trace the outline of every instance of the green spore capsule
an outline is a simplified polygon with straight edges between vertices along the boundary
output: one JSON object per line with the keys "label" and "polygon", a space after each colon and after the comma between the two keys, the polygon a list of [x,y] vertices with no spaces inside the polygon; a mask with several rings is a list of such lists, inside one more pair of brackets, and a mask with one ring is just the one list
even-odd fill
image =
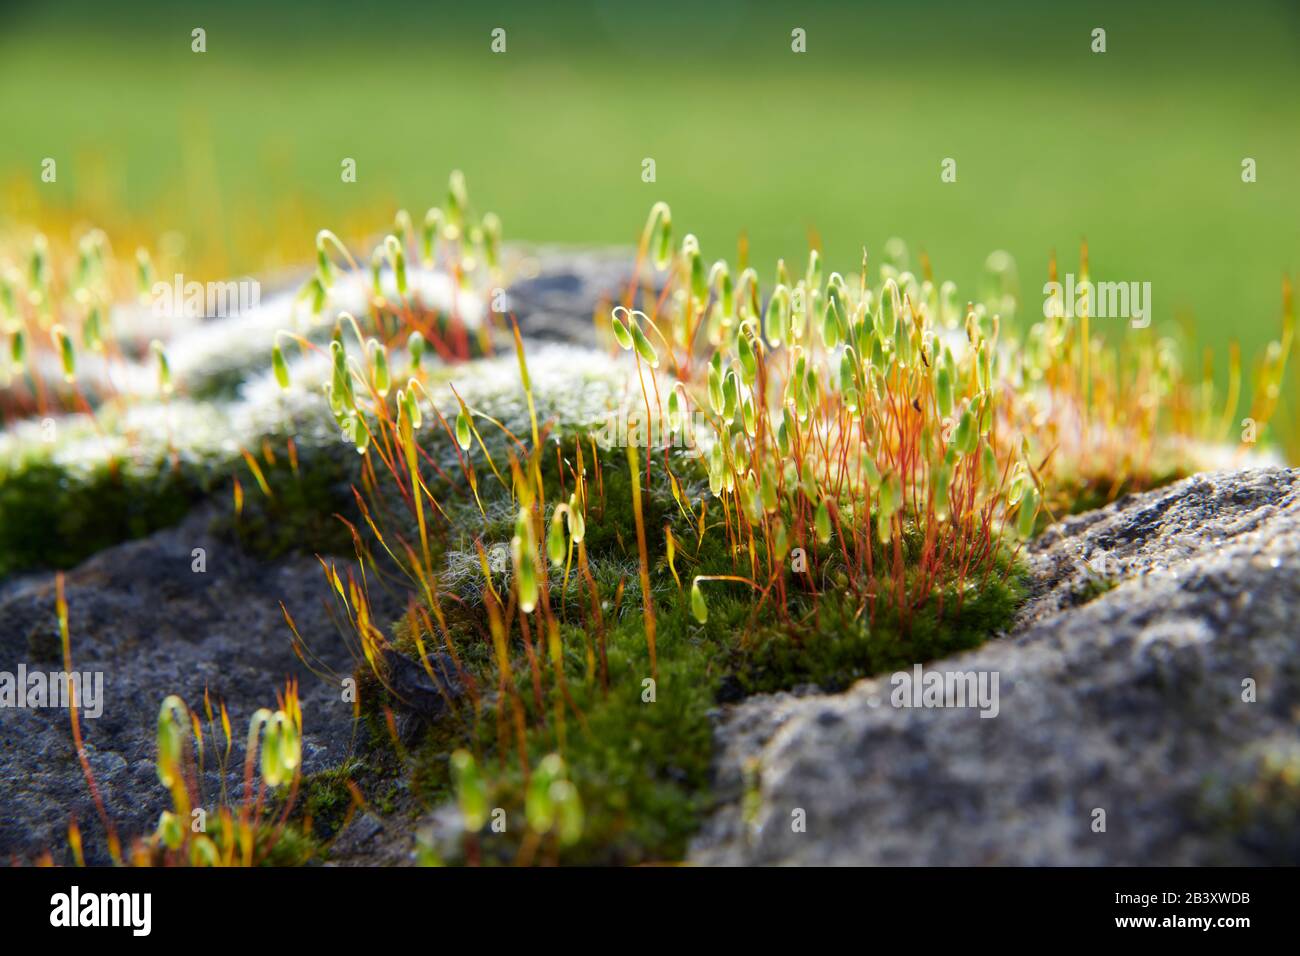
{"label": "green spore capsule", "polygon": [[48,242],[44,234],[37,234],[34,239],[29,268],[30,281],[32,288],[43,293],[47,290],[49,278],[49,264]]}
{"label": "green spore capsule", "polygon": [[826,544],[831,540],[832,528],[827,499],[823,497],[815,513],[814,524],[819,543]]}
{"label": "green spore capsule", "polygon": [[663,202],[658,202],[652,208],[647,225],[648,244],[656,269],[660,271],[666,270],[672,259],[672,241],[671,212],[669,206]]}
{"label": "green spore capsule", "polygon": [[639,325],[634,320],[631,325],[631,332],[636,350],[642,361],[646,362],[652,368],[658,368],[659,358],[655,348]]}
{"label": "green spore capsule", "polygon": [[768,512],[774,512],[778,505],[778,490],[773,470],[769,468],[764,468],[760,480],[760,489],[764,510]]}
{"label": "green spore capsule", "polygon": [[556,832],[561,844],[565,846],[576,844],[581,838],[585,824],[583,807],[576,787],[568,780],[558,780],[551,785],[551,800],[556,812]]}
{"label": "green spore capsule", "polygon": [[386,348],[376,340],[371,339],[368,345],[371,352],[371,358],[373,370],[375,391],[381,398],[386,397],[391,387],[391,380]]}
{"label": "green spore capsule", "polygon": [[157,831],[160,840],[169,850],[177,850],[182,844],[184,835],[180,819],[177,815],[170,811],[163,811],[160,816]]}
{"label": "green spore capsule", "polygon": [[466,831],[477,833],[486,825],[489,814],[487,788],[473,757],[467,750],[459,749],[451,755],[450,764],[457,803]]}
{"label": "green spore capsule", "polygon": [[758,361],[754,345],[751,341],[746,330],[743,326],[737,339],[737,350],[744,376],[745,385],[752,387],[757,377]]}
{"label": "green spore capsule", "polygon": [[167,788],[172,788],[179,779],[180,763],[183,751],[184,733],[175,717],[186,712],[185,706],[179,697],[172,695],[166,698],[161,705],[156,725],[157,771],[160,783]]}
{"label": "green spore capsule", "polygon": [[397,289],[400,295],[404,297],[408,295],[408,282],[405,251],[400,240],[396,236],[390,235],[385,238],[384,244],[386,256],[393,271]]}
{"label": "green spore capsule", "polygon": [[723,417],[729,420],[734,419],[739,401],[739,393],[738,378],[733,370],[729,370],[723,381]]}
{"label": "green spore capsule", "polygon": [[576,492],[571,494],[568,502],[569,508],[566,515],[570,536],[575,544],[581,544],[585,536],[585,519],[580,508]]}
{"label": "green spore capsule", "polygon": [[59,352],[62,369],[65,381],[69,383],[76,382],[76,358],[75,347],[71,338],[61,325],[55,325],[51,331],[52,337]]}
{"label": "green spore capsule", "polygon": [[668,426],[671,432],[678,432],[682,426],[682,419],[681,402],[678,389],[675,386],[670,392],[667,402]]}
{"label": "green spore capsule", "polygon": [[421,369],[422,360],[426,350],[426,341],[422,333],[417,330],[412,332],[407,341],[407,349],[410,360],[411,372],[417,372]]}
{"label": "green spore capsule", "polygon": [[725,402],[721,373],[715,366],[711,365],[708,374],[708,391],[710,406],[714,413],[719,415],[723,413]]}
{"label": "green spore capsule", "polygon": [[405,404],[407,416],[411,424],[412,430],[419,430],[422,426],[422,414],[417,396],[413,387],[406,391],[405,396]]}
{"label": "green spore capsule", "polygon": [[563,764],[558,755],[552,754],[544,758],[530,778],[525,793],[525,817],[530,828],[535,832],[541,834],[549,833],[555,824],[556,807],[551,788],[563,776]]}
{"label": "green spore capsule", "polygon": [[719,305],[724,321],[730,321],[735,315],[734,288],[729,268],[724,260],[716,260],[710,271],[709,283],[715,290]]}
{"label": "green spore capsule", "polygon": [[564,509],[557,507],[552,513],[547,540],[548,556],[552,564],[558,567],[563,565],[566,552],[564,533]]}
{"label": "green spore capsule", "polygon": [[22,328],[18,328],[14,332],[11,338],[10,354],[12,363],[15,368],[19,370],[23,369],[25,365],[26,355],[26,333]]}
{"label": "green spore capsule", "polygon": [[708,607],[701,589],[698,580],[692,582],[691,597],[691,603],[692,613],[698,623],[703,624],[707,622],[708,618]]}
{"label": "green spore capsule", "polygon": [[1021,498],[1017,519],[1017,532],[1023,538],[1029,538],[1033,531],[1040,502],[1040,498],[1036,488],[1032,487],[1026,489]]}
{"label": "green spore capsule", "polygon": [[780,346],[787,338],[789,334],[790,310],[790,293],[788,287],[783,284],[777,284],[768,303],[765,319],[765,330],[769,344],[774,347]]}
{"label": "green spore capsule", "polygon": [[952,375],[946,365],[941,365],[936,372],[935,381],[935,392],[939,413],[945,417],[951,416],[953,411],[954,399]]}
{"label": "green spore capsule", "polygon": [[102,330],[102,309],[96,304],[90,308],[82,328],[82,340],[85,347],[93,351],[102,353],[104,349]]}
{"label": "green spore capsule", "polygon": [[465,178],[463,172],[459,170],[453,170],[449,177],[449,182],[447,204],[447,223],[453,233],[457,235],[462,231],[469,203]]}
{"label": "green spore capsule", "polygon": [[[614,336],[620,347],[626,350],[631,350],[635,344],[632,334],[617,313],[621,311],[627,314],[627,310],[620,306],[615,309],[611,319],[611,324]],[[628,322],[632,321],[629,316]]]}
{"label": "green spore capsule", "polygon": [[527,509],[521,508],[516,525],[516,532],[511,542],[511,552],[518,592],[520,610],[527,615],[535,609],[539,596],[539,585],[534,557],[536,549],[536,545]]}
{"label": "green spore capsule", "polygon": [[291,383],[286,360],[279,344],[275,342],[272,349],[272,365],[275,378],[279,387],[283,390],[289,389]]}
{"label": "green spore capsule", "polygon": [[818,249],[811,249],[809,253],[807,270],[805,276],[805,281],[807,288],[811,291],[820,290],[822,277],[821,257]]}
{"label": "green spore capsule", "polygon": [[148,251],[142,247],[136,250],[136,269],[137,291],[139,296],[142,300],[147,299],[151,292],[153,284],[153,266]]}
{"label": "green spore capsule", "polygon": [[467,451],[470,447],[472,439],[470,421],[468,415],[463,407],[457,416],[455,429],[457,442],[462,451]]}
{"label": "green spore capsule", "polygon": [[708,278],[700,251],[698,239],[691,233],[683,238],[682,247],[682,254],[689,264],[690,285],[691,295],[695,302],[702,303],[708,298]]}

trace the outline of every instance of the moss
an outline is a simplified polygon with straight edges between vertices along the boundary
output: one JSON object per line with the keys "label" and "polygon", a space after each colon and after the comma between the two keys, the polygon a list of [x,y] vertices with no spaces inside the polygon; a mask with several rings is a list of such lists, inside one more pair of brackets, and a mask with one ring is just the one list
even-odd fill
{"label": "moss", "polygon": [[[266,558],[274,558],[292,552],[345,554],[353,551],[351,534],[339,515],[354,523],[360,521],[351,488],[357,477],[358,464],[345,457],[349,449],[317,449],[302,460],[296,472],[284,457],[277,457],[274,466],[263,462],[259,466],[272,493],[269,497],[263,494],[246,465],[240,466],[239,476],[244,489],[244,508],[236,518],[228,495],[224,500],[228,506],[214,524],[214,530],[234,535],[247,552]],[[360,458],[351,452],[351,459]]]}
{"label": "moss", "polygon": [[233,400],[238,397],[241,387],[249,377],[257,372],[264,371],[265,363],[255,363],[251,365],[232,364],[218,367],[214,363],[212,367],[191,373],[187,384],[187,393],[193,398],[200,401],[224,402]]}
{"label": "moss", "polygon": [[840,691],[859,679],[906,668],[974,648],[1009,624],[1026,591],[1024,572],[1005,563],[988,581],[972,590],[958,608],[955,594],[950,589],[945,598],[943,614],[934,600],[915,613],[904,627],[895,608],[882,601],[874,626],[854,605],[835,592],[822,593],[816,607],[791,627],[766,627],[758,630],[736,656],[735,679],[742,694],[777,691],[808,682],[828,691]]}
{"label": "moss", "polygon": [[[643,621],[635,531],[626,461],[620,453],[602,454],[599,483],[589,457],[588,556],[606,608],[603,646],[607,685],[602,678],[600,637],[570,623],[562,626],[565,682],[580,717],[566,707],[563,746],[556,719],[557,690],[547,681],[539,707],[528,656],[516,627],[510,648],[514,697],[523,705],[527,762],[534,767],[545,754],[559,750],[584,803],[586,823],[582,841],[560,852],[547,840],[537,849],[542,858],[572,863],[627,864],[681,859],[711,802],[712,712],[722,702],[810,683],[835,691],[864,676],[900,669],[973,647],[1008,625],[1025,592],[1024,571],[1003,554],[985,580],[970,582],[960,603],[952,586],[929,603],[904,623],[884,596],[873,622],[833,583],[814,597],[789,573],[790,599],[780,618],[770,604],[756,617],[753,590],[737,583],[709,585],[709,619],[703,626],[692,617],[688,596],[690,576],[697,573],[735,573],[723,534],[708,534],[697,554],[695,529],[677,509],[660,468],[651,472],[651,489],[644,499],[657,630],[658,677],[649,701],[651,669]],[[504,808],[511,823],[505,834],[483,833],[478,840],[479,859],[487,863],[512,863],[522,850],[523,776],[513,718],[498,694],[478,585],[470,576],[455,590],[460,601],[444,605],[462,662],[485,692],[480,712],[475,716],[467,700],[459,714],[443,718],[413,751],[409,778],[427,807],[452,797],[447,757],[454,748],[465,747],[477,754],[493,784],[492,806]],[[576,619],[590,596],[575,571],[562,595],[560,572],[552,571],[553,605],[561,619]],[[679,590],[666,561],[665,524],[680,542],[676,562],[684,587]],[[480,522],[486,533],[508,539],[512,521]],[[560,492],[553,462],[542,474],[550,501]],[[393,629],[395,643],[408,654],[416,653],[401,624]],[[693,465],[677,460],[673,470],[693,481],[699,478]],[[533,647],[540,668],[549,675],[549,665],[541,648]],[[830,568],[830,549],[811,558]],[[484,494],[490,515],[498,492]],[[495,583],[508,593],[508,580]]]}
{"label": "moss", "polygon": [[[1063,481],[1057,499],[1063,506],[1064,513],[1070,515],[1081,514],[1101,508],[1127,495],[1157,489],[1188,477],[1190,472],[1184,469],[1165,469],[1154,473],[1126,475],[1118,480],[1109,475],[1081,477],[1071,481]],[[1051,522],[1045,511],[1039,518],[1038,524],[1040,529]]]}
{"label": "moss", "polygon": [[0,477],[0,578],[19,571],[49,568],[67,569],[108,546],[145,535],[180,521],[204,491],[205,479],[183,464],[149,475],[125,468],[97,467],[85,474],[77,474],[48,461],[36,461]]}
{"label": "moss", "polygon": [[1079,606],[1089,603],[1118,586],[1120,582],[1118,578],[1105,578],[1094,575],[1088,575],[1085,579],[1074,591],[1071,596],[1073,606]]}
{"label": "moss", "polygon": [[[5,460],[0,465],[0,578],[22,571],[71,567],[98,551],[178,523],[202,500],[216,493],[229,506],[231,475],[239,472],[245,487],[250,551],[274,556],[296,543],[311,550],[329,550],[348,537],[332,514],[353,505],[349,485],[359,472],[359,462],[351,462],[321,409],[265,396],[225,405],[181,402],[101,409],[93,416],[70,416],[59,425],[56,442],[45,443],[33,423],[22,423],[0,437]],[[265,467],[278,500],[263,505],[255,481],[241,462],[240,448],[260,449],[268,443],[278,449],[278,467]],[[293,475],[287,462],[285,434],[294,435],[301,461],[298,475]]]}
{"label": "moss", "polygon": [[[301,866],[311,862],[320,856],[321,848],[319,843],[298,824],[291,821],[280,827],[271,813],[267,813],[256,826],[253,841],[253,858],[259,866],[278,867]],[[238,839],[228,828],[238,826],[237,822],[228,823],[219,816],[213,815],[209,818],[207,834],[219,847],[240,846]],[[155,866],[165,863],[162,847],[155,847]]]}
{"label": "moss", "polygon": [[258,851],[265,854],[260,861],[261,865],[273,867],[301,866],[316,858],[320,852],[320,847],[316,840],[293,824],[287,824],[276,834],[266,834],[264,846],[259,832]]}
{"label": "moss", "polygon": [[353,801],[352,796],[347,784],[362,769],[359,761],[350,760],[341,765],[314,773],[303,779],[301,800],[294,812],[295,817],[310,818],[312,833],[317,837],[327,839],[334,835],[341,826]]}
{"label": "moss", "polygon": [[[567,744],[562,749],[569,773],[583,798],[587,825],[581,842],[563,851],[562,860],[573,863],[635,863],[681,859],[708,806],[713,743],[710,713],[723,699],[815,681],[832,690],[860,677],[900,668],[974,646],[1009,621],[1021,593],[1014,575],[1010,583],[993,583],[942,620],[933,612],[916,617],[905,634],[894,619],[882,616],[875,628],[851,624],[851,608],[827,596],[815,613],[814,629],[770,627],[743,639],[753,603],[740,599],[712,601],[709,624],[701,626],[691,618],[687,601],[673,591],[657,596],[659,672],[652,701],[648,700],[650,667],[642,620],[633,607],[605,635],[609,688],[605,691],[598,676],[588,681],[584,635],[576,628],[565,629],[566,680],[586,727],[570,712],[566,717]],[[498,747],[495,707],[487,706],[473,734],[451,719],[438,730],[440,739],[418,755],[416,773],[439,784],[429,794],[442,799],[447,793],[446,754],[456,746],[468,746],[484,755],[494,770],[501,770],[494,799],[516,821],[522,811],[522,779],[509,733],[504,748]],[[551,696],[537,709],[528,666],[516,659],[516,690],[527,711],[527,746],[530,764],[559,747]],[[497,862],[512,860],[519,846],[509,834],[482,837],[486,850],[494,847]]]}
{"label": "moss", "polygon": [[84,472],[47,460],[32,460],[0,476],[0,578],[22,571],[70,568],[107,547],[143,536],[180,522],[200,500],[221,488],[225,515],[216,522],[215,530],[235,534],[250,553],[272,558],[291,551],[351,552],[351,535],[334,514],[341,513],[355,521],[355,505],[350,488],[357,475],[343,448],[307,449],[296,474],[282,454],[274,466],[261,466],[274,495],[266,499],[244,465],[240,477],[245,489],[245,507],[238,523],[234,519],[227,477],[237,466],[233,461],[219,463],[182,459],[153,471],[125,463],[97,465]]}

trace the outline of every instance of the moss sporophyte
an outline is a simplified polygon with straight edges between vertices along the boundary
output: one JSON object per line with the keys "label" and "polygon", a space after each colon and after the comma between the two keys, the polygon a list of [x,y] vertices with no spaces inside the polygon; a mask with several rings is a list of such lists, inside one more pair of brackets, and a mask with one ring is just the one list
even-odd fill
{"label": "moss sporophyte", "polygon": [[[1198,448],[1222,444],[1243,387],[1237,358],[1222,397],[1208,368],[1194,381],[1167,340],[1116,350],[1094,335],[1085,310],[1051,310],[1023,331],[1014,323],[1014,271],[1004,254],[991,257],[981,297],[966,301],[893,240],[879,263],[841,274],[814,248],[800,269],[780,260],[766,277],[747,261],[707,260],[695,235],[676,241],[669,207],[656,203],[640,236],[632,278],[617,300],[596,308],[593,348],[582,353],[531,343],[515,317],[484,307],[507,282],[497,217],[478,214],[458,173],[443,204],[418,219],[403,211],[367,257],[324,229],[315,237],[316,268],[297,299],[305,321],[267,337],[260,375],[298,415],[292,439],[272,429],[241,447],[231,491],[237,525],[255,526],[254,501],[270,507],[326,460],[349,491],[343,504],[299,492],[262,530],[312,509],[341,527],[356,561],[321,555],[321,567],[357,660],[351,676],[323,666],[286,611],[295,651],[322,680],[356,686],[352,717],[373,731],[350,785],[353,807],[392,770],[408,780],[417,808],[454,807],[460,829],[451,841],[420,838],[422,862],[634,862],[680,858],[709,803],[712,710],[719,702],[811,682],[829,690],[974,646],[1007,626],[1023,591],[1022,544],[1086,494],[1103,500],[1195,469]],[[32,350],[75,355],[81,327],[62,314],[59,334],[29,293],[9,323],[13,369],[33,368]],[[1252,416],[1266,430],[1294,344],[1290,288],[1284,290],[1283,335],[1257,368]],[[283,762],[302,729],[286,697],[283,719],[263,721],[263,780],[295,783],[299,772]],[[235,860],[257,860],[257,804],[230,822]],[[348,459],[297,457],[309,446],[301,422],[312,422]],[[166,350],[157,350],[157,403],[184,398],[184,376],[162,388]],[[398,595],[407,611],[390,623],[375,612],[374,590]],[[16,412],[34,401],[15,372],[6,400]],[[398,713],[419,713],[424,733],[398,733]],[[448,280],[441,306],[425,298],[435,273]]]}
{"label": "moss sporophyte", "polygon": [[[394,560],[411,587],[413,610],[387,636],[368,625],[360,641],[380,689],[374,707],[395,700],[379,652],[389,646],[418,659],[450,701],[434,746],[404,754],[423,779],[445,778],[447,731],[460,747],[452,764],[465,835],[453,856],[473,862],[559,860],[632,861],[680,857],[707,798],[710,740],[707,712],[720,699],[812,681],[829,688],[972,646],[1006,626],[1021,594],[1020,545],[1099,472],[1128,486],[1150,484],[1177,469],[1184,438],[1211,439],[1212,389],[1188,386],[1163,344],[1121,361],[1087,333],[1085,315],[1051,313],[1015,341],[1000,312],[1009,302],[1004,258],[993,257],[985,300],[961,304],[951,283],[936,283],[925,260],[917,275],[897,242],[873,278],[865,255],[856,276],[829,271],[813,249],[801,276],[779,261],[767,290],[753,266],[705,260],[694,235],[674,245],[669,207],[657,203],[641,235],[633,278],[619,301],[597,310],[594,323],[623,354],[622,399],[566,417],[560,392],[574,383],[538,380],[515,318],[488,312],[484,322],[515,356],[515,387],[469,401],[418,372],[388,400],[380,348],[337,333],[331,399],[338,420],[363,422],[369,542],[355,541],[363,565],[377,549]],[[540,763],[551,751],[560,755],[583,811],[583,834],[562,841],[530,824],[527,804]],[[437,209],[426,215],[451,262],[473,257],[473,228],[459,199],[455,218]],[[526,823],[486,836],[483,810],[490,805]],[[358,620],[369,620],[364,587],[348,585]],[[1283,352],[1289,350],[1292,322],[1287,296]],[[505,544],[508,564],[491,558]],[[433,665],[445,655],[453,674]]]}

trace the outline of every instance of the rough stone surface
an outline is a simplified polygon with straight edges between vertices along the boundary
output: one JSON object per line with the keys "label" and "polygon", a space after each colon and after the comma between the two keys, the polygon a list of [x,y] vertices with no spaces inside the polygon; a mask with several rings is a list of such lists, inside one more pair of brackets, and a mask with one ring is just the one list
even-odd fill
{"label": "rough stone surface", "polygon": [[[103,716],[82,721],[87,757],[112,822],[124,841],[151,832],[170,800],[156,772],[156,720],[163,697],[175,693],[200,714],[205,689],[228,706],[235,742],[225,785],[236,800],[242,792],[243,742],[251,714],[260,707],[272,706],[287,677],[298,677],[304,716],[304,773],[338,766],[363,743],[339,688],[310,673],[294,656],[280,605],[282,600],[308,644],[324,665],[346,676],[355,664],[327,609],[331,594],[317,559],[305,554],[267,562],[245,555],[233,541],[210,534],[214,509],[201,505],[181,525],[102,551],[66,575],[74,671],[103,673]],[[87,863],[109,863],[104,833],[74,748],[68,710],[3,708],[0,716],[0,862],[30,861],[49,850],[57,862],[72,862],[66,838],[73,817],[82,829]],[[590,343],[592,311],[599,302],[621,293],[632,272],[628,253],[516,250],[515,255],[529,261],[528,275],[510,288],[511,305],[529,339]],[[63,670],[55,607],[55,575],[41,572],[0,581],[0,672]],[[438,684],[419,665],[397,655],[388,655],[403,737],[417,734],[422,723],[442,711],[445,693],[459,693],[444,659],[432,657]],[[359,815],[332,848],[331,859],[357,863],[410,861],[411,825],[401,819],[380,822],[369,815]],[[223,786],[209,748],[204,775],[204,805],[213,809]],[[377,588],[371,595],[376,621],[396,620],[404,608]],[[193,548],[205,548],[207,572],[191,571]]]}
{"label": "rough stone surface", "polygon": [[[546,247],[518,252],[532,274],[513,283],[508,290],[508,307],[518,318],[522,334],[531,339],[575,343],[589,346],[593,339],[593,310],[603,302],[617,302],[624,294],[631,279],[634,254],[630,251],[599,250],[595,251],[578,251]],[[657,277],[647,262],[641,270],[641,282],[655,284]]]}
{"label": "rough stone surface", "polygon": [[[996,718],[982,719],[976,709],[894,707],[891,675],[860,682],[844,694],[753,698],[719,716],[718,809],[693,846],[692,860],[707,864],[1295,864],[1300,851],[1300,470],[1271,468],[1197,476],[1066,521],[1036,540],[1029,556],[1036,585],[1012,632],[972,652],[928,666],[940,670],[998,673],[1001,705]],[[1256,702],[1242,701],[1247,678],[1256,683]],[[806,832],[793,832],[797,809],[806,813]],[[1096,810],[1105,811],[1105,832],[1095,832]]]}
{"label": "rough stone surface", "polygon": [[[156,773],[156,722],[162,698],[174,693],[201,714],[205,688],[228,707],[235,743],[226,784],[233,796],[242,793],[243,740],[253,711],[274,704],[286,678],[298,677],[304,716],[304,769],[307,774],[343,761],[352,745],[352,706],[342,701],[341,689],[314,676],[295,659],[280,606],[282,600],[311,649],[327,664],[347,675],[354,665],[325,608],[330,593],[318,562],[304,555],[269,563],[248,557],[227,540],[210,535],[211,512],[200,508],[178,527],[105,550],[65,576],[74,671],[103,673],[103,714],[96,719],[81,719],[87,757],[111,819],[124,839],[150,832],[170,800]],[[0,714],[0,859],[29,859],[47,849],[66,862],[68,822],[74,815],[83,831],[88,863],[108,863],[102,828],[75,752],[67,709],[3,709]],[[7,582],[0,591],[0,670],[15,672],[18,662],[45,672],[62,670],[55,606],[54,574],[45,573]],[[212,810],[221,786],[209,737],[205,779],[205,805]],[[206,549],[206,572],[191,571],[193,548]]]}

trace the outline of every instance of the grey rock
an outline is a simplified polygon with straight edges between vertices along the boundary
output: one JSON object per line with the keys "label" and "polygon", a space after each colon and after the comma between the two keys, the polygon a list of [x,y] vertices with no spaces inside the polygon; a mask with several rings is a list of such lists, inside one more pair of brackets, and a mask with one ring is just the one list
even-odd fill
{"label": "grey rock", "polygon": [[[565,342],[590,346],[594,338],[593,311],[601,302],[620,302],[632,278],[635,255],[632,250],[595,250],[583,251],[539,246],[536,250],[516,249],[517,267],[526,274],[507,289],[508,309],[517,315],[522,335],[532,340]],[[662,276],[657,277],[648,260],[641,268],[640,283],[656,289],[662,288]]]}
{"label": "grey rock", "polygon": [[[298,677],[304,716],[304,773],[339,766],[366,735],[355,733],[351,704],[343,702],[340,689],[308,671],[292,652],[281,600],[322,665],[347,676],[355,665],[328,609],[331,592],[316,559],[301,554],[270,562],[251,558],[230,541],[210,534],[214,506],[201,505],[178,526],[102,551],[66,575],[74,670],[103,673],[103,715],[82,721],[86,757],[114,827],[125,842],[151,832],[170,800],[155,771],[156,721],[162,698],[175,693],[201,715],[204,691],[228,706],[235,743],[224,782],[215,768],[209,739],[202,804],[212,811],[223,788],[237,799],[242,792],[243,743],[250,716],[258,707],[272,706],[287,677]],[[74,747],[67,709],[5,708],[0,712],[0,862],[29,861],[49,850],[57,862],[72,862],[67,843],[68,823],[74,818],[82,830],[87,863],[108,864],[106,837]],[[508,289],[509,304],[529,339],[589,344],[593,336],[592,312],[601,301],[622,295],[631,277],[633,253],[514,248],[511,253],[524,275]],[[0,580],[0,672],[62,670],[53,573],[37,573]],[[419,663],[392,653],[386,655],[401,736],[409,743],[446,708],[446,696],[460,693],[448,659],[431,654],[436,683]],[[375,830],[373,817],[360,817],[333,848],[332,857],[356,862],[405,860],[409,826]],[[397,620],[404,608],[378,587],[371,595],[376,621]],[[191,550],[206,549],[207,572],[191,572]],[[647,263],[642,281],[654,278]]]}
{"label": "grey rock", "polygon": [[438,653],[428,655],[429,671],[420,663],[390,649],[384,649],[383,655],[386,666],[386,679],[398,705],[430,721],[435,720],[449,710],[449,702],[459,696],[462,689],[457,677],[454,663],[449,655]]}
{"label": "grey rock", "polygon": [[[343,701],[342,689],[311,674],[294,655],[279,602],[287,607],[305,641],[325,665],[346,676],[355,666],[326,608],[331,593],[319,564],[308,555],[264,563],[241,552],[232,542],[209,533],[212,511],[201,507],[176,527],[103,551],[65,576],[74,670],[103,673],[103,714],[81,722],[87,757],[111,820],[124,840],[150,832],[170,801],[156,774],[156,720],[163,697],[175,693],[202,716],[204,691],[227,705],[235,740],[225,786],[234,799],[242,793],[243,743],[253,711],[274,704],[286,678],[298,677],[304,718],[303,766],[306,774],[338,764],[348,757],[353,741],[352,705]],[[29,860],[46,850],[68,863],[67,824],[75,816],[84,835],[87,863],[108,863],[103,830],[75,752],[67,709],[3,709],[0,717],[0,860]],[[7,582],[0,592],[0,671],[15,672],[19,663],[46,672],[62,669],[57,639],[54,575],[45,573]],[[203,805],[213,811],[222,787],[209,737],[203,779]],[[206,573],[191,571],[191,549],[206,548]],[[375,595],[378,619],[391,620],[400,612]]]}
{"label": "grey rock", "polygon": [[[717,723],[717,808],[692,847],[691,860],[703,864],[1152,865],[1300,863],[1300,470],[1265,468],[1195,477],[1068,520],[1045,533],[1032,547],[1033,592],[1011,632],[969,653],[929,665],[926,670],[998,674],[999,713],[987,720],[972,708],[907,708],[893,706],[891,675],[865,680],[841,695],[759,697],[728,709]],[[1246,680],[1256,687],[1256,702],[1244,701]],[[1099,809],[1105,812],[1105,832],[1094,831]],[[806,832],[792,825],[803,810]]]}

